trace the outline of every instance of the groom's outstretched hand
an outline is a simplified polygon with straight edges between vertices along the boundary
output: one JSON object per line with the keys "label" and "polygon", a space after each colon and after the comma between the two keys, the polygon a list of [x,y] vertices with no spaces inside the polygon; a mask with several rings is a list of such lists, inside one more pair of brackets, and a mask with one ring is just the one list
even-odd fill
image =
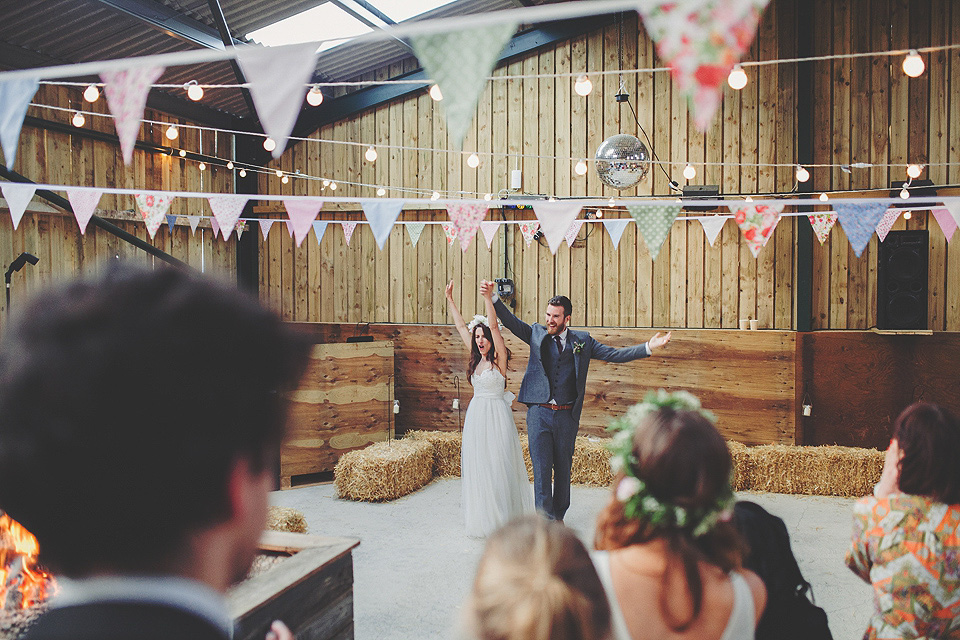
{"label": "groom's outstretched hand", "polygon": [[672,332],[668,332],[662,336],[658,331],[647,343],[651,351],[658,348],[662,347],[668,343],[671,338]]}

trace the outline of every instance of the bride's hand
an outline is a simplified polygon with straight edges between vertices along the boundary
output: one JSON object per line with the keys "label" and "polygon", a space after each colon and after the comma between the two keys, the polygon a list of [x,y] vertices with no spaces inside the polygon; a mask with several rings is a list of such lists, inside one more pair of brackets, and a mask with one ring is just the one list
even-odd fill
{"label": "bride's hand", "polygon": [[445,289],[445,295],[448,300],[452,300],[453,296],[454,282],[451,278]]}

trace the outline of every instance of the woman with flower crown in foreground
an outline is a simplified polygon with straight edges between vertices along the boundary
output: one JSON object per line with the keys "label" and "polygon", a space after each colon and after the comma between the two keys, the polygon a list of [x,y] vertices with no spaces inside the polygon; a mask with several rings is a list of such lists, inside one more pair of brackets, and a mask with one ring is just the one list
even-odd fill
{"label": "woman with flower crown in foreground", "polygon": [[467,369],[467,376],[474,388],[474,396],[470,402],[464,419],[461,455],[462,504],[467,535],[479,537],[488,535],[512,519],[533,510],[532,492],[511,407],[513,394],[505,392],[508,353],[502,337],[490,293],[484,295],[487,317],[476,316],[468,327],[453,300],[453,280],[445,288],[446,296],[458,331],[471,354]]}
{"label": "woman with flower crown in foreground", "polygon": [[701,408],[698,399],[686,392],[665,393],[650,393],[610,427],[615,433],[610,445],[615,476],[612,500],[599,515],[596,530],[594,561],[610,601],[614,640],[676,639],[723,640],[751,639],[766,602],[766,591],[758,575],[741,568],[745,545],[730,520],[734,499],[730,483],[732,460],[725,442],[713,425],[713,415]]}

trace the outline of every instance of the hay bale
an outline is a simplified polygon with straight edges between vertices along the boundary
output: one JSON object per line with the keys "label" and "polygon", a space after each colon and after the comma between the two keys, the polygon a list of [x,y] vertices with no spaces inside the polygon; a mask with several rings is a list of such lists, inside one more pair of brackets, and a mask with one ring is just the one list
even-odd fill
{"label": "hay bale", "polygon": [[835,446],[808,446],[762,445],[748,448],[749,464],[749,487],[754,490],[779,493],[857,497],[869,494],[880,477],[883,465],[884,452],[877,450]]}
{"label": "hay bale", "polygon": [[727,443],[733,462],[733,475],[732,488],[736,491],[742,491],[751,489],[751,461],[749,453],[750,448],[741,443],[733,441],[728,441]]}
{"label": "hay bale", "polygon": [[416,430],[407,432],[403,439],[429,442],[433,447],[433,476],[438,477],[459,477],[461,472],[461,454],[462,436],[461,432],[429,431]]}
{"label": "hay bale", "polygon": [[308,533],[307,524],[303,513],[293,508],[276,506],[271,506],[268,508],[267,521],[267,530],[300,533]]}
{"label": "hay bale", "polygon": [[381,502],[402,497],[428,484],[433,479],[433,446],[429,441],[404,439],[377,443],[363,449],[349,452],[341,457],[334,470],[334,484],[339,497],[358,501]]}
{"label": "hay bale", "polygon": [[571,471],[571,482],[575,484],[599,487],[611,487],[613,480],[613,476],[610,465],[610,451],[605,447],[609,439],[592,438],[579,435],[576,439],[575,448]]}

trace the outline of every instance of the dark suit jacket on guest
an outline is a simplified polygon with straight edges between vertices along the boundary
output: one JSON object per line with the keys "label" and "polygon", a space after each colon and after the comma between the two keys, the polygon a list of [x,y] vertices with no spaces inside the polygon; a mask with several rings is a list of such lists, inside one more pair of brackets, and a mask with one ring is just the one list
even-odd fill
{"label": "dark suit jacket on guest", "polygon": [[19,640],[229,640],[223,629],[192,613],[166,604],[101,602],[52,609],[41,616]]}

